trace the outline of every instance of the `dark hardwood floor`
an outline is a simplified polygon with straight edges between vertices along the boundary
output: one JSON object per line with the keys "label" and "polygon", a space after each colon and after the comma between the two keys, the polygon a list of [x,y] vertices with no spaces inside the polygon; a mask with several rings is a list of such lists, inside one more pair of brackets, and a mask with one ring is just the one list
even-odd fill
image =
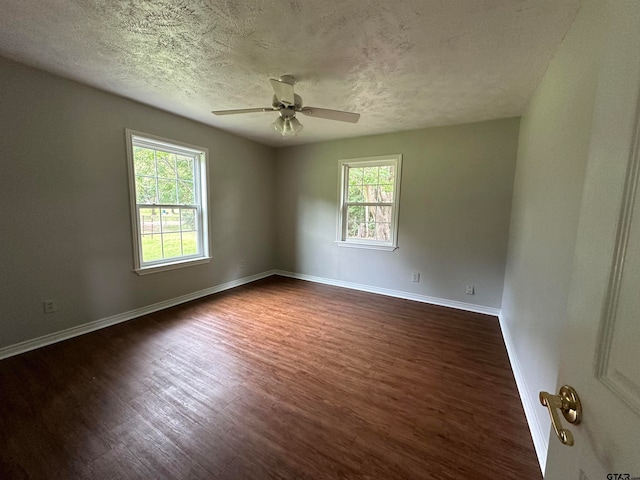
{"label": "dark hardwood floor", "polygon": [[519,479],[542,479],[496,318],[482,315],[279,277],[270,278],[24,354],[0,361],[0,478],[5,479],[297,479]]}

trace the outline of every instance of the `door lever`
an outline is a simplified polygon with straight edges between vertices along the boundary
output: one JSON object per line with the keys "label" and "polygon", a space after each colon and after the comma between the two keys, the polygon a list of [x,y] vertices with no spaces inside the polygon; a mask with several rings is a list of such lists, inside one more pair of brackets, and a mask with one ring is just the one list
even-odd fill
{"label": "door lever", "polygon": [[582,416],[582,409],[580,400],[576,391],[570,386],[565,385],[560,388],[558,395],[554,395],[544,391],[540,392],[539,397],[541,404],[547,407],[551,420],[552,425],[557,436],[561,443],[570,446],[574,445],[574,438],[570,431],[563,428],[558,412],[561,411],[565,419],[572,424],[579,424]]}

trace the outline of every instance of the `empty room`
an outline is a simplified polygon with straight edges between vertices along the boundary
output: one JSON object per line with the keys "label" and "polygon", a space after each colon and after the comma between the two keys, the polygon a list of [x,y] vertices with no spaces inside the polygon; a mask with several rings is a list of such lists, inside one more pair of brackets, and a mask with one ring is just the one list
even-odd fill
{"label": "empty room", "polygon": [[158,1],[0,0],[0,279],[0,479],[475,479],[640,479],[640,302],[640,194],[640,2],[629,0],[418,0]]}

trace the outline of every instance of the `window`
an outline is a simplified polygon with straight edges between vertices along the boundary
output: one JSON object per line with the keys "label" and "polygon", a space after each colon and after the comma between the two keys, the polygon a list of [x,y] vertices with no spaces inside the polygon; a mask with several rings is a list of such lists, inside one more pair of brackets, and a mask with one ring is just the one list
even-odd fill
{"label": "window", "polygon": [[134,238],[134,255],[135,269],[140,275],[209,261],[207,206],[207,176],[206,172],[208,153],[207,149],[183,144],[138,132],[126,130],[130,183],[130,192]]}
{"label": "window", "polygon": [[345,160],[341,160],[340,206],[338,228],[338,245],[387,250],[395,250],[397,246],[398,204],[400,184],[402,155],[397,155]]}

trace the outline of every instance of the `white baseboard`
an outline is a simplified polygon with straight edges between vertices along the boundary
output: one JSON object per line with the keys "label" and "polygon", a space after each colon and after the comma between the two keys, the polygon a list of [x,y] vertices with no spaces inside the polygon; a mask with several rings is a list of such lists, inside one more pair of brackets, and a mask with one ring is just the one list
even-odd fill
{"label": "white baseboard", "polygon": [[521,367],[511,335],[507,327],[501,314],[498,316],[502,332],[503,339],[506,347],[520,397],[526,418],[532,437],[541,472],[544,474],[546,464],[549,440],[542,427],[536,413],[541,406],[533,399],[537,397],[532,396]]}
{"label": "white baseboard", "polygon": [[140,308],[80,325],[5,347],[0,348],[0,360],[9,357],[81,335],[126,321],[151,313],[171,307],[209,295],[217,293],[267,277],[273,275],[276,271],[268,271],[238,279],[195,292]]}
{"label": "white baseboard", "polygon": [[467,311],[495,316],[499,316],[500,310],[496,308],[433,297],[390,289],[326,278],[278,270],[274,270],[274,274],[292,278],[357,290],[425,303],[454,308]]}

